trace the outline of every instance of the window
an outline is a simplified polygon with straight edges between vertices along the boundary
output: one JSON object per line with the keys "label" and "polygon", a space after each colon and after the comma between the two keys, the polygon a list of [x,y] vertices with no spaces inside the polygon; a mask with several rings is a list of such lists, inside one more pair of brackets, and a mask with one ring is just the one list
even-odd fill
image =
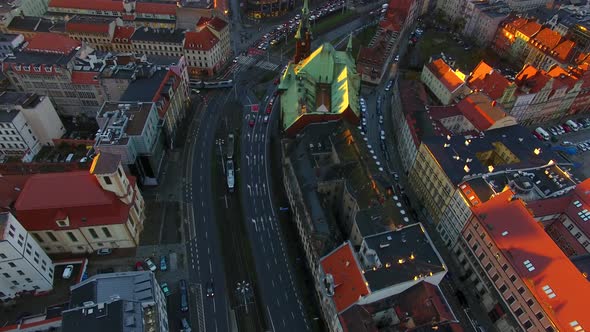
{"label": "window", "polygon": [[50,239],[51,241],[56,242],[58,241],[54,234],[50,232],[46,232],[46,234]]}
{"label": "window", "polygon": [[517,278],[516,277],[515,275],[511,275],[510,278],[511,281],[514,282],[515,282]]}
{"label": "window", "polygon": [[66,221],[62,220],[57,220],[56,223],[57,223],[59,227],[67,227],[68,225]]}
{"label": "window", "polygon": [[513,296],[510,296],[507,300],[508,303],[510,304],[514,303],[515,299]]}
{"label": "window", "polygon": [[583,235],[579,232],[575,234],[575,238],[578,239]]}
{"label": "window", "polygon": [[22,276],[23,275],[25,274],[23,271],[19,270],[17,270],[17,273]]}
{"label": "window", "polygon": [[16,266],[17,265],[12,262],[7,263],[9,264],[9,266],[13,268],[16,267]]}
{"label": "window", "polygon": [[538,318],[536,319],[539,319],[540,320],[544,318],[544,314],[543,316],[542,312],[539,312],[534,315]]}
{"label": "window", "polygon": [[508,269],[508,265],[507,264],[503,264],[502,268],[504,272],[505,271]]}
{"label": "window", "polygon": [[15,280],[14,280],[11,282],[15,285],[19,285],[19,282]]}
{"label": "window", "polygon": [[29,283],[33,282],[31,281],[33,280],[29,278],[25,278],[25,280]]}
{"label": "window", "polygon": [[505,284],[503,285],[499,288],[499,289],[501,293],[505,292],[507,290],[507,286]]}
{"label": "window", "polygon": [[113,236],[111,234],[107,227],[102,227],[102,230],[105,236],[109,238]]}
{"label": "window", "polygon": [[494,274],[492,277],[492,279],[494,282],[498,280],[499,279],[499,275],[498,274]]}
{"label": "window", "polygon": [[3,276],[6,278],[10,278],[10,275],[7,273],[3,273]]}
{"label": "window", "polygon": [[491,269],[492,265],[491,263],[488,263],[485,267],[486,270],[489,271]]}
{"label": "window", "polygon": [[519,293],[522,294],[523,294],[525,290],[524,289],[523,287],[519,287],[518,290]]}
{"label": "window", "polygon": [[554,328],[551,326],[547,327],[545,329],[546,332],[555,332]]}
{"label": "window", "polygon": [[523,325],[527,330],[532,327],[532,323],[531,322],[527,320]]}
{"label": "window", "polygon": [[522,308],[518,308],[515,312],[515,313],[517,317],[521,316],[524,312],[523,312]]}
{"label": "window", "polygon": [[569,224],[566,228],[570,231],[573,230],[574,226],[573,224]]}
{"label": "window", "polygon": [[104,176],[103,179],[107,185],[111,185],[112,183],[112,182],[109,176]]}
{"label": "window", "polygon": [[529,299],[526,301],[529,306],[532,307],[534,305],[534,301],[531,299]]}
{"label": "window", "polygon": [[481,252],[478,256],[478,258],[480,261],[483,260],[484,256],[485,256],[483,252]]}
{"label": "window", "polygon": [[98,236],[96,232],[93,228],[89,228],[89,232],[94,239],[98,238]]}
{"label": "window", "polygon": [[7,257],[5,254],[1,253],[0,254],[0,258],[4,259],[8,258]]}
{"label": "window", "polygon": [[122,173],[120,168],[117,168],[118,175],[121,177],[123,177]]}
{"label": "window", "polygon": [[72,242],[76,242],[78,241],[74,234],[71,232],[67,232],[68,237],[69,237]]}
{"label": "window", "polygon": [[465,238],[468,243],[471,239],[472,237],[472,235],[470,232],[466,238]]}

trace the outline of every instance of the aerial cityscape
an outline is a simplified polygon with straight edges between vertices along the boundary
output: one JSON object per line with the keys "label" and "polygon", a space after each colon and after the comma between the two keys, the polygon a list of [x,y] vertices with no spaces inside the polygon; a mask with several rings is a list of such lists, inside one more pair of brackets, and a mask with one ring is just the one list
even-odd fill
{"label": "aerial cityscape", "polygon": [[590,4],[587,0],[0,0],[0,332],[429,332],[577,332],[590,331],[590,310],[584,302],[590,295]]}

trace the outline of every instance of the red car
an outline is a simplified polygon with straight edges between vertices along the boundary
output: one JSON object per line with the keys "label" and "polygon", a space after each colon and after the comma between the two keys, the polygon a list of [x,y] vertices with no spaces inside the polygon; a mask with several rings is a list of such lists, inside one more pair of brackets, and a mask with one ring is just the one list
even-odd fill
{"label": "red car", "polygon": [[138,261],[137,261],[135,265],[136,272],[137,271],[142,271],[144,270],[143,263],[144,262]]}
{"label": "red car", "polygon": [[538,139],[542,141],[544,140],[542,136],[538,133],[535,131],[533,131],[532,134]]}
{"label": "red car", "polygon": [[273,105],[269,104],[266,109],[266,114],[271,114],[272,110],[272,106]]}
{"label": "red car", "polygon": [[255,123],[255,119],[254,118],[250,118],[248,123],[250,127],[254,127]]}

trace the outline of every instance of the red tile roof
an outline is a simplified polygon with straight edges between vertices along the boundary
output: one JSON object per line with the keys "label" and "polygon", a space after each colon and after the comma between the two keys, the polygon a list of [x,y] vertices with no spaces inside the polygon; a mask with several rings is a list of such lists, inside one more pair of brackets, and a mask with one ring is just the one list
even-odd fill
{"label": "red tile roof", "polygon": [[457,108],[460,110],[464,117],[468,119],[477,130],[484,131],[491,127],[497,121],[507,116],[506,114],[496,102],[491,99],[486,95],[482,93],[473,93],[462,100],[457,104]]}
{"label": "red tile roof", "polygon": [[[586,180],[578,184],[574,190],[572,195],[571,202],[566,208],[565,212],[572,221],[588,236],[590,236],[590,219],[588,218],[584,222],[582,215],[577,214],[584,210],[590,211],[590,179],[586,179]],[[574,203],[578,202],[579,208]]]}
{"label": "red tile roof", "polygon": [[98,72],[88,71],[73,71],[72,74],[71,78],[72,84],[87,85],[97,85],[99,84],[98,77],[99,73]]}
{"label": "red tile roof", "polygon": [[478,89],[484,92],[494,100],[499,99],[503,94],[505,90],[511,83],[501,74],[482,60],[475,68],[468,80],[469,87],[474,90]]}
{"label": "red tile roof", "polygon": [[223,29],[227,26],[227,22],[222,19],[218,17],[214,17],[210,20],[209,20],[207,24],[212,28],[217,31],[221,31]]}
{"label": "red tile roof", "polygon": [[553,89],[557,89],[564,86],[571,88],[577,83],[578,78],[570,74],[562,68],[557,66],[555,66],[546,74],[550,77],[554,78]]}
{"label": "red tile roof", "polygon": [[545,72],[534,67],[530,65],[526,65],[517,75],[515,79],[515,83],[520,87],[528,88],[530,93],[535,93],[542,89],[546,85],[550,78]]}
{"label": "red tile roof", "polygon": [[89,23],[75,22],[70,21],[66,23],[66,31],[70,33],[73,32],[83,33],[104,34],[108,34],[109,30],[109,23],[104,22],[104,23],[93,22]]}
{"label": "red tile roof", "polygon": [[393,0],[389,2],[389,6],[383,18],[379,23],[380,27],[386,30],[391,31],[400,32],[403,26],[411,5],[414,2],[410,0]]}
{"label": "red tile roof", "polygon": [[[512,199],[513,193],[508,190],[499,194],[487,202],[471,209],[475,217],[471,222],[479,222],[483,227],[478,228],[487,232],[504,257],[513,267],[526,286],[530,290],[551,320],[556,324],[557,330],[564,331],[575,331],[572,321],[580,324],[582,329],[590,329],[590,317],[587,310],[587,300],[590,296],[590,284],[573,264],[537,223],[521,200]],[[530,261],[534,268],[533,272],[524,265],[525,261]]]}
{"label": "red tile roof", "polygon": [[562,42],[551,51],[551,55],[555,57],[558,60],[564,62],[568,60],[572,54],[575,44],[576,43],[570,40],[567,40]]}
{"label": "red tile roof", "polygon": [[517,31],[530,38],[541,30],[542,26],[542,25],[534,21],[531,21],[518,28],[517,27]]}
{"label": "red tile roof", "polygon": [[457,76],[453,70],[444,60],[440,58],[426,65],[429,70],[443,83],[448,90],[452,92],[461,86],[465,82]]}
{"label": "red tile roof", "polygon": [[32,175],[2,175],[0,178],[0,211],[8,211],[11,207],[12,204],[16,201],[22,190],[26,182]]}
{"label": "red tile roof", "polygon": [[363,274],[354,254],[352,246],[350,242],[346,242],[326,256],[321,259],[320,263],[324,272],[333,276],[334,282],[334,294],[333,299],[338,312],[342,311],[358,301],[360,297],[370,293]]}
{"label": "red tile roof", "polygon": [[71,53],[76,47],[81,46],[81,42],[70,38],[64,35],[54,33],[44,32],[37,32],[31,39],[25,49],[27,51],[48,53],[52,53],[67,54]]}
{"label": "red tile roof", "polygon": [[[118,199],[114,193],[103,190],[96,178],[87,171],[77,171],[75,172],[37,174],[29,178],[16,202],[15,207],[17,218],[28,231],[55,230],[71,229],[86,226],[124,223],[128,220],[130,206],[125,204]],[[58,227],[55,221],[61,216],[69,216],[70,227]],[[128,175],[131,186],[134,186],[135,178]]]}
{"label": "red tile roof", "polygon": [[561,215],[565,210],[567,206],[571,201],[571,197],[567,196],[561,196],[561,197],[531,201],[527,202],[527,206],[531,211],[533,215],[537,218],[544,217],[551,215]]}
{"label": "red tile roof", "polygon": [[219,40],[207,27],[199,31],[192,31],[186,32],[185,37],[184,49],[205,51],[209,50],[215,46]]}
{"label": "red tile roof", "polygon": [[548,28],[544,28],[536,35],[532,38],[530,42],[537,43],[539,44],[535,45],[539,48],[547,50],[551,50],[556,47],[559,43],[561,39],[561,35],[559,33]]}
{"label": "red tile roof", "polygon": [[131,37],[135,31],[135,27],[129,26],[116,26],[113,35],[113,41],[116,43],[131,43],[130,38],[131,40]]}
{"label": "red tile roof", "polygon": [[525,18],[516,18],[515,20],[507,24],[507,26],[510,26],[514,28],[515,29],[517,29],[523,26],[528,23],[529,20]]}
{"label": "red tile roof", "polygon": [[167,3],[145,2],[137,2],[135,9],[137,13],[155,14],[166,15],[171,15],[175,16],[176,14],[177,5],[174,3]]}
{"label": "red tile roof", "polygon": [[112,0],[49,0],[49,8],[64,8],[77,9],[96,10],[111,11],[120,12],[124,12],[123,1],[119,0],[114,1]]}

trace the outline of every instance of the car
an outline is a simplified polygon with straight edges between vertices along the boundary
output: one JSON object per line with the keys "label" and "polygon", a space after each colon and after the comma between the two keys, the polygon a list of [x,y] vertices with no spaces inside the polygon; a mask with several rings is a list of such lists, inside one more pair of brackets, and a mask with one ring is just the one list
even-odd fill
{"label": "car", "polygon": [[143,262],[139,261],[138,260],[135,264],[135,270],[138,271],[143,271],[144,269]]}
{"label": "car", "polygon": [[552,127],[548,129],[550,130],[549,131],[552,135],[557,136],[558,134],[556,130]]}
{"label": "car", "polygon": [[269,104],[266,109],[266,114],[271,114],[272,112],[272,104]]}
{"label": "car", "polygon": [[400,58],[399,55],[396,55],[394,59],[394,61],[398,62]]}
{"label": "car", "polygon": [[179,288],[181,296],[180,307],[180,311],[184,312],[188,311],[188,297],[186,285],[186,281],[183,279],[179,281]]}
{"label": "car", "polygon": [[383,124],[384,120],[383,122],[383,116],[381,115],[380,114],[379,118],[378,122],[379,120],[379,124]]}
{"label": "car", "polygon": [[98,250],[97,250],[96,254],[99,256],[111,255],[110,254],[112,253],[112,249],[110,248],[102,248]]}
{"label": "car", "polygon": [[154,263],[151,258],[146,258],[144,261],[150,271],[155,272],[157,269],[156,265]]}
{"label": "car", "polygon": [[567,124],[563,124],[561,125],[565,132],[566,133],[570,133],[572,130]]}
{"label": "car", "polygon": [[385,134],[384,130],[381,130],[380,132],[380,136],[381,140],[385,140]]}
{"label": "car", "polygon": [[542,136],[538,133],[535,131],[533,131],[532,134],[538,139],[542,141],[544,140]]}
{"label": "car", "polygon": [[72,264],[66,266],[62,274],[62,278],[65,279],[69,279],[72,275],[74,267],[75,266],[71,265]]}
{"label": "car", "polygon": [[394,172],[393,174],[395,181],[398,181],[399,180],[399,176],[398,173]]}
{"label": "car", "polygon": [[208,283],[207,281],[206,290],[206,296],[209,297],[214,297],[214,283],[212,278]]}
{"label": "car", "polygon": [[182,327],[181,332],[191,332],[192,330],[186,318],[182,318],[181,321],[181,325]]}
{"label": "car", "polygon": [[171,292],[167,283],[168,282],[162,282],[161,285],[160,285],[163,292],[165,296],[169,296],[171,293]]}
{"label": "car", "polygon": [[160,261],[160,270],[162,271],[166,271],[167,269],[166,256],[161,256]]}
{"label": "car", "polygon": [[255,123],[255,118],[253,117],[251,117],[248,122],[248,124],[250,127],[254,127]]}
{"label": "car", "polygon": [[564,141],[560,144],[563,146],[569,146],[573,145],[573,143],[569,141]]}
{"label": "car", "polygon": [[390,80],[385,87],[385,91],[390,91],[393,84],[393,80]]}

